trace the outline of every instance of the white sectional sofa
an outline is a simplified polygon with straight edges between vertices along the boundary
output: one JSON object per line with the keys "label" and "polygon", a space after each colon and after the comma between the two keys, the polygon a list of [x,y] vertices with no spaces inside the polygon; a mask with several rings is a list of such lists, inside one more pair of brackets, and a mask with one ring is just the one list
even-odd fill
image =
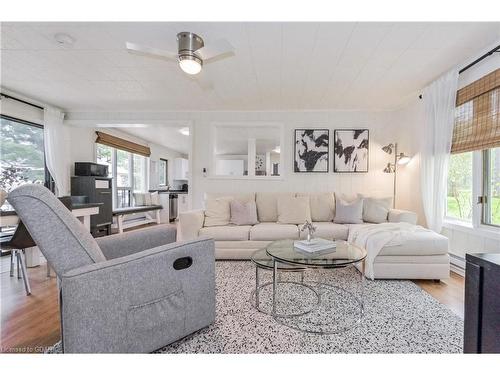
{"label": "white sectional sofa", "polygon": [[[304,232],[300,232],[300,225],[278,223],[278,198],[283,195],[304,196],[309,197],[311,219],[316,229],[315,236],[332,240],[347,240],[349,231],[358,226],[367,224],[337,224],[332,221],[335,214],[335,202],[334,193],[276,193],[230,194],[205,194],[206,202],[212,199],[221,199],[230,197],[243,202],[255,201],[257,210],[258,223],[254,225],[224,225],[206,226],[205,210],[188,211],[179,214],[179,236],[184,240],[193,239],[200,236],[214,238],[217,259],[250,259],[253,252],[264,247],[272,241],[283,239],[297,239],[306,237]],[[430,231],[418,231],[410,235],[401,245],[384,247],[373,262],[374,278],[393,279],[441,279],[449,277],[448,238]],[[405,222],[416,225],[418,215],[409,211],[389,209],[387,215],[387,222]]]}

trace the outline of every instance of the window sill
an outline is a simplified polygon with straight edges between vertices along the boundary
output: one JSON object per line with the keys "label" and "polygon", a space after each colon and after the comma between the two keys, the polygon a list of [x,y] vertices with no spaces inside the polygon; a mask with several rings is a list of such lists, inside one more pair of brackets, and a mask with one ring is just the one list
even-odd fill
{"label": "window sill", "polygon": [[465,222],[457,220],[454,220],[450,218],[445,218],[443,223],[443,227],[449,229],[455,230],[466,233],[471,234],[482,237],[485,237],[493,239],[498,240],[500,231],[499,229],[491,228],[489,226],[481,225],[478,227],[474,227],[472,223]]}

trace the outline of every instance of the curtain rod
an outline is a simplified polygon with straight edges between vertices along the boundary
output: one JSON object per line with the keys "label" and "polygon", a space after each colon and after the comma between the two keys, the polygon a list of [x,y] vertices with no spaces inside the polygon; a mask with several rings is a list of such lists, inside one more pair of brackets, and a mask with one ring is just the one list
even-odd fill
{"label": "curtain rod", "polygon": [[[494,48],[478,58],[460,70],[459,69],[459,74],[463,73],[464,72],[478,63],[484,59],[490,56],[494,53],[496,52],[500,52],[500,45],[499,45]],[[422,99],[422,94],[420,94],[418,99]]]}
{"label": "curtain rod", "polygon": [[6,94],[0,93],[0,96],[3,97],[17,101],[28,105],[39,109],[42,110],[44,110],[44,107],[22,100]]}

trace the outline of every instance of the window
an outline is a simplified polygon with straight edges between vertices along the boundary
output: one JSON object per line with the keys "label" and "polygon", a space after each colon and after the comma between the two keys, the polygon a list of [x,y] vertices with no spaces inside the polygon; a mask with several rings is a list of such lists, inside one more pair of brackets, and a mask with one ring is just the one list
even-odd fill
{"label": "window", "polygon": [[489,225],[496,225],[500,226],[500,146],[483,151],[483,164],[484,168],[483,173],[483,197],[482,201],[483,205],[483,223]]}
{"label": "window", "polygon": [[256,179],[263,178],[279,178],[282,173],[280,166],[283,166],[283,156],[281,152],[284,134],[282,125],[273,123],[237,123],[233,124],[213,124],[212,152],[213,156],[210,176],[220,178]]}
{"label": "window", "polygon": [[140,155],[133,154],[133,184],[132,184],[134,192],[141,192],[146,191],[146,178],[145,180],[146,172],[146,158]]}
{"label": "window", "polygon": [[490,226],[500,226],[500,123],[499,119],[500,109],[500,68],[474,82],[460,89],[457,93],[455,117],[448,177],[447,206],[446,216],[468,222],[475,228]]}
{"label": "window", "polygon": [[107,165],[108,167],[108,177],[112,177],[113,175],[113,148],[105,145],[100,144],[96,144],[96,162],[99,164]]}
{"label": "window", "polygon": [[147,190],[147,157],[102,144],[96,143],[96,163],[108,165],[109,171],[109,176],[113,178],[113,206],[117,208],[133,206],[133,193],[144,192]]}
{"label": "window", "polygon": [[159,186],[164,186],[168,185],[168,160],[162,159],[160,159],[159,162]]}
{"label": "window", "polygon": [[45,168],[43,136],[43,127],[40,125],[6,116],[1,116],[0,131],[0,187],[8,192],[21,185],[28,183],[47,184],[50,179],[49,175]]}
{"label": "window", "polygon": [[465,152],[463,153],[451,155],[449,165],[447,193],[447,208],[446,212],[447,216],[452,218],[471,222],[472,218],[472,190],[473,153],[471,152]]}

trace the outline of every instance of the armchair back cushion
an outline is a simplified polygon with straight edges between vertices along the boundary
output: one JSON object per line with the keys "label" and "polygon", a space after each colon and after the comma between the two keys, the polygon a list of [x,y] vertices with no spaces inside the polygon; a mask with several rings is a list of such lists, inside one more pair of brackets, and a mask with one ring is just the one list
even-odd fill
{"label": "armchair back cushion", "polygon": [[18,216],[23,222],[40,250],[59,277],[68,271],[76,268],[106,260],[95,240],[80,221],[46,188],[40,185],[28,184],[17,188],[9,194],[9,202],[14,208]]}

